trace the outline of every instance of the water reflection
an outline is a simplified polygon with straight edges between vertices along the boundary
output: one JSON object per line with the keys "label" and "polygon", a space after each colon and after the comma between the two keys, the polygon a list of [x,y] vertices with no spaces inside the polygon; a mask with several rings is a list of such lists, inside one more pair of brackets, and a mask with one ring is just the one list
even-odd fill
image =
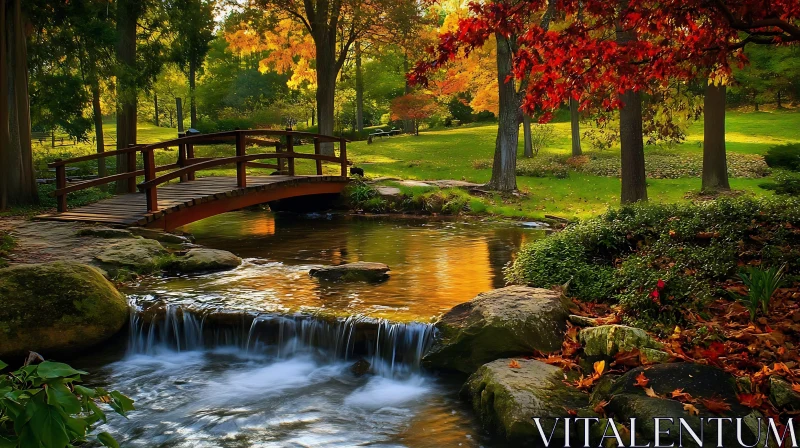
{"label": "water reflection", "polygon": [[[503,269],[523,242],[545,236],[543,231],[523,228],[512,223],[454,222],[413,219],[394,220],[336,215],[279,215],[258,211],[242,211],[222,215],[192,224],[182,229],[193,234],[202,245],[231,251],[248,260],[239,268],[233,271],[197,277],[186,277],[148,280],[128,292],[135,293],[153,293],[173,300],[268,312],[306,310],[326,310],[344,314],[360,314],[397,320],[426,320],[482,292],[504,285]],[[380,284],[341,284],[321,282],[308,276],[308,270],[314,266],[345,263],[355,261],[373,261],[387,263],[392,269],[390,281]]]}
{"label": "water reflection", "polygon": [[[136,400],[137,410],[127,419],[114,416],[99,429],[113,433],[125,446],[170,448],[323,446],[328,447],[374,446],[423,448],[491,446],[467,407],[456,398],[462,379],[434,378],[419,369],[419,361],[429,334],[430,325],[380,322],[373,329],[355,328],[361,317],[333,323],[303,316],[267,316],[273,312],[328,310],[343,315],[361,314],[395,321],[426,320],[481,292],[504,285],[502,270],[523,242],[543,237],[545,233],[510,224],[376,219],[329,215],[300,217],[252,211],[224,214],[185,227],[201,245],[232,251],[247,260],[238,268],[229,272],[146,280],[127,291],[140,296],[156,296],[169,302],[162,322],[138,317],[133,320],[127,356],[100,368],[76,364],[98,373],[91,380],[122,391]],[[325,283],[307,276],[311,267],[356,261],[380,261],[392,266],[391,279],[379,285]],[[179,310],[182,303],[192,309],[210,307],[261,313],[258,317],[227,319],[228,313],[193,315]],[[349,368],[356,357],[364,357],[373,364],[368,375],[356,376]]]}

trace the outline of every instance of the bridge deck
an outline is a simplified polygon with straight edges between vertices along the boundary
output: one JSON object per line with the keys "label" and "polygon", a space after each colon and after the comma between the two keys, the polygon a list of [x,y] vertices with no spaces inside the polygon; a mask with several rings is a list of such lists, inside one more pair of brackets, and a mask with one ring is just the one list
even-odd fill
{"label": "bridge deck", "polygon": [[[347,182],[347,178],[336,176],[295,176],[278,175],[274,176],[247,176],[247,188],[238,188],[236,177],[203,177],[193,181],[169,184],[158,188],[158,200],[159,210],[154,213],[147,212],[145,194],[141,193],[119,195],[88,205],[74,208],[65,212],[41,215],[36,218],[50,220],[87,222],[131,226],[148,226],[174,228],[176,223],[166,224],[168,215],[175,214],[192,215],[174,220],[183,223],[189,222],[219,213],[263,202],[301,195],[340,192]],[[189,208],[206,209],[202,212]]]}

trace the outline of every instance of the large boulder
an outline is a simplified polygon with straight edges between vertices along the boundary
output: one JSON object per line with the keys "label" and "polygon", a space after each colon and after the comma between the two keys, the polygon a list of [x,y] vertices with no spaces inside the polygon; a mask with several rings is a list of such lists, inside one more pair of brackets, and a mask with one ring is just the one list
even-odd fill
{"label": "large boulder", "polygon": [[124,239],[104,247],[95,255],[95,259],[99,262],[101,266],[110,270],[126,269],[138,273],[149,273],[161,268],[169,259],[169,252],[157,241],[146,239],[137,238],[135,239]]}
{"label": "large boulder", "polygon": [[[576,412],[583,417],[595,417],[593,413],[587,410],[589,400],[587,395],[563,382],[564,373],[560,368],[534,360],[516,359],[499,359],[482,366],[469,378],[462,389],[462,398],[469,400],[483,427],[487,430],[494,433],[511,446],[544,446],[533,418],[537,416],[548,437],[556,418],[572,418],[571,412]],[[556,443],[564,438],[564,424],[560,423],[555,426],[554,437]]]}
{"label": "large boulder", "polygon": [[366,282],[378,282],[388,279],[390,269],[388,265],[382,263],[368,262],[356,262],[335,266],[328,266],[311,269],[308,273],[313,277],[328,281],[355,282],[361,281]]}
{"label": "large boulder", "polygon": [[18,265],[0,270],[0,357],[19,356],[30,350],[46,354],[52,353],[61,356],[69,352],[76,352],[105,341],[119,331],[125,324],[129,315],[126,298],[94,267],[72,262],[52,262],[54,263]]}
{"label": "large boulder", "polygon": [[663,362],[669,359],[669,355],[660,349],[664,348],[662,344],[654,339],[644,330],[637,328],[620,325],[604,325],[595,327],[586,328],[580,331],[579,338],[584,345],[584,354],[590,357],[597,357],[612,358],[617,354],[631,351],[637,349],[651,362]]}
{"label": "large boulder", "polygon": [[183,256],[176,257],[170,266],[171,269],[186,273],[216,271],[232,269],[237,267],[241,264],[242,259],[230,252],[222,250],[199,248],[191,249]]}
{"label": "large boulder", "polygon": [[424,357],[424,363],[428,368],[460,371],[468,374],[476,371],[481,365],[499,358],[529,355],[535,351],[546,352],[556,351],[562,346],[568,313],[566,304],[558,293],[549,290],[519,286],[512,286],[480,294],[472,300],[456,306],[442,316],[436,324],[436,335],[431,348]]}
{"label": "large boulder", "polygon": [[[662,446],[667,446],[671,443],[678,444],[680,417],[699,434],[701,429],[701,417],[744,417],[743,440],[749,444],[757,438],[757,413],[739,403],[735,378],[720,369],[710,366],[691,363],[673,363],[636,368],[619,377],[610,388],[606,399],[610,400],[605,410],[615,417],[617,421],[629,422],[632,417],[637,419],[636,431],[637,439],[647,442],[655,439],[655,418],[672,418],[674,422],[660,421]],[[682,402],[672,399],[670,394],[677,389],[698,400],[693,404],[701,415],[692,415]],[[716,414],[704,406],[701,400],[724,401],[731,409]],[[724,431],[723,446],[740,446],[736,439],[735,425],[731,430]],[[705,441],[708,446],[716,446],[716,426],[709,427],[706,421],[705,434]],[[637,378],[642,372],[649,381],[648,386],[656,396],[649,396],[644,388],[636,385]],[[669,436],[663,433],[669,429]]]}

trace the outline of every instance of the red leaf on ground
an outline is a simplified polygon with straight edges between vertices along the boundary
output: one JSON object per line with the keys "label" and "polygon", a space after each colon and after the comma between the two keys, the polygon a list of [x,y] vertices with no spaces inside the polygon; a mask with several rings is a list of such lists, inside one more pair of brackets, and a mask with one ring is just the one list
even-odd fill
{"label": "red leaf on ground", "polygon": [[712,398],[710,399],[700,399],[700,403],[705,407],[711,412],[717,414],[721,414],[725,412],[731,410],[730,405],[725,402],[724,399],[718,398]]}
{"label": "red leaf on ground", "polygon": [[649,383],[649,379],[645,376],[644,372],[640,372],[638,376],[636,378],[636,382],[633,384],[637,387],[641,387],[645,388],[647,387]]}

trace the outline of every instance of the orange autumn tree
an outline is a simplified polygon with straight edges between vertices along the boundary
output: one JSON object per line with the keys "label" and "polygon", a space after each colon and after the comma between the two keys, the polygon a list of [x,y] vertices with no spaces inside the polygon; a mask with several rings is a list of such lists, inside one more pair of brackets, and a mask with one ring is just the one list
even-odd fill
{"label": "orange autumn tree", "polygon": [[[393,3],[389,0],[339,0],[335,1],[267,0],[256,0],[249,2],[251,12],[262,19],[260,23],[247,24],[258,40],[273,32],[262,30],[274,28],[274,22],[288,20],[292,25],[292,30],[301,30],[304,44],[307,36],[313,43],[313,58],[303,58],[291,51],[281,51],[280,60],[291,60],[293,65],[298,63],[297,59],[312,61],[315,74],[317,121],[320,134],[333,135],[334,126],[336,81],[356,41],[371,32],[373,28],[385,18],[387,6]],[[322,144],[321,150],[324,155],[333,155],[333,145],[327,142]],[[293,72],[298,69],[293,66]]]}
{"label": "orange autumn tree", "polygon": [[396,98],[392,100],[390,108],[391,112],[391,118],[394,120],[402,120],[411,122],[414,130],[414,135],[419,135],[419,130],[420,122],[433,116],[438,110],[438,106],[433,96],[425,93],[411,93]]}
{"label": "orange autumn tree", "polygon": [[312,90],[316,82],[316,71],[311,67],[315,54],[315,47],[313,41],[303,28],[290,19],[281,19],[271,27],[259,27],[252,23],[241,23],[237,29],[226,34],[225,38],[232,50],[238,52],[242,57],[257,53],[265,55],[259,64],[259,70],[263,73],[271,70],[283,74],[292,74],[287,83],[288,88],[295,90],[307,83]]}

